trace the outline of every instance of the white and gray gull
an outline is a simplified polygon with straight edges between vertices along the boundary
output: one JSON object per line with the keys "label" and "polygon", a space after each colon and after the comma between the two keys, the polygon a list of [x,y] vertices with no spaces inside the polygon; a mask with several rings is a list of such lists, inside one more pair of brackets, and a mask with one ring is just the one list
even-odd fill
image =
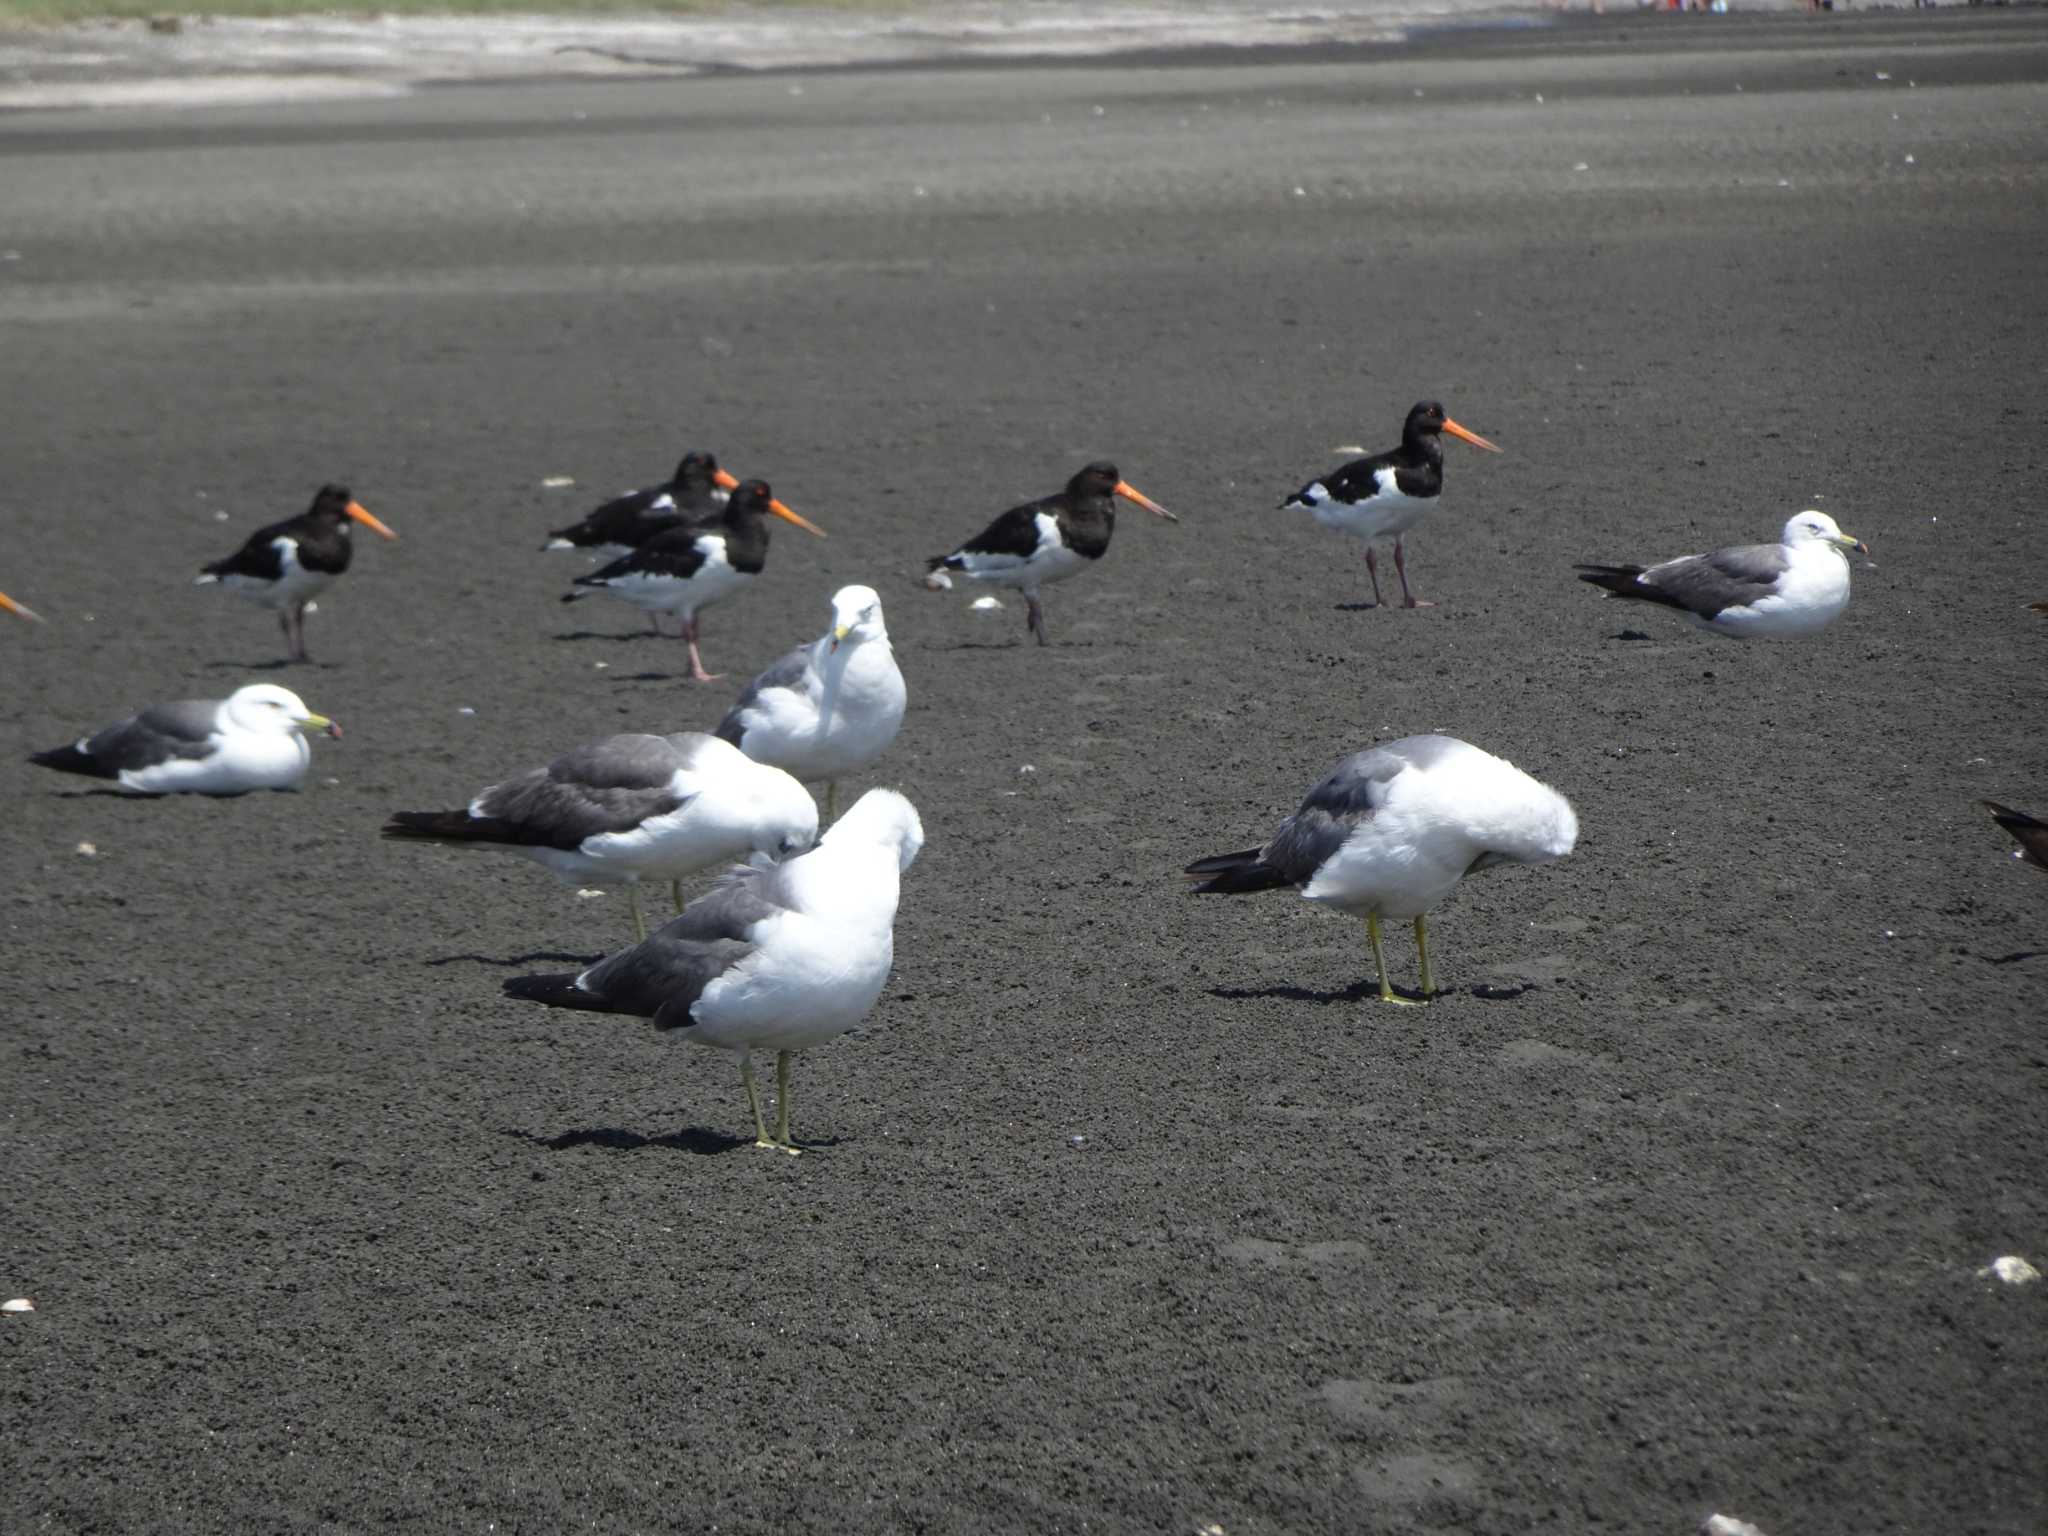
{"label": "white and gray gull", "polygon": [[1847,551],[1870,553],[1863,541],[1842,532],[1830,515],[1809,508],[1786,522],[1779,543],[1732,547],[1649,565],[1576,565],[1580,578],[1618,597],[1656,603],[1684,612],[1708,630],[1740,638],[1800,636],[1824,628],[1845,610],[1851,593]]}
{"label": "white and gray gull", "polygon": [[714,733],[756,760],[785,770],[804,781],[826,781],[826,821],[836,813],[837,780],[875,760],[895,740],[906,708],[906,687],[891,648],[878,593],[869,586],[851,585],[833,594],[831,626],[817,640],[796,648],[754,679]]}
{"label": "white and gray gull", "polygon": [[[790,1123],[790,1063],[792,1055],[841,1035],[861,1021],[878,997],[893,964],[893,928],[901,880],[923,844],[922,824],[911,802],[893,790],[877,789],[865,793],[809,852],[778,865],[738,869],[642,942],[579,973],[517,977],[504,984],[508,995],[554,1006],[634,1015],[698,1044],[737,1052],[758,1146],[796,1154]],[[777,1052],[778,1112],[772,1138],[763,1119],[749,1054],[756,1048]]]}
{"label": "white and gray gull", "polygon": [[636,936],[647,937],[636,890],[640,881],[678,881],[707,867],[756,855],[782,859],[811,848],[818,832],[817,807],[809,793],[790,774],[751,760],[726,742],[701,732],[670,735],[620,734],[577,747],[548,764],[482,789],[463,810],[397,812],[383,827],[383,837],[512,852],[541,864],[566,882],[626,886]]}
{"label": "white and gray gull", "polygon": [[1422,734],[1356,753],[1336,765],[1263,847],[1197,860],[1185,872],[1201,880],[1196,894],[1239,894],[1292,886],[1308,900],[1365,917],[1383,1003],[1408,1003],[1389,985],[1379,920],[1413,920],[1424,1001],[1434,994],[1424,918],[1467,875],[1504,863],[1541,864],[1563,857],[1574,848],[1578,832],[1577,816],[1565,798],[1510,763],[1454,737]]}
{"label": "white and gray gull", "polygon": [[339,725],[311,711],[295,693],[274,684],[251,684],[237,690],[225,700],[189,700],[157,705],[66,746],[31,755],[30,762],[54,770],[112,781],[131,793],[153,795],[186,792],[228,797],[262,789],[298,789],[309,769],[312,750],[303,733],[310,728],[339,738]]}

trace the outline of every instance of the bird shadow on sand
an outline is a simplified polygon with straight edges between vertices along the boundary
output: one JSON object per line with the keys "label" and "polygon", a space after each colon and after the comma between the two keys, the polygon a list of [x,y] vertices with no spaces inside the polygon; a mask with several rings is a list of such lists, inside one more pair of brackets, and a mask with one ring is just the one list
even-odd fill
{"label": "bird shadow on sand", "polygon": [[[503,1134],[555,1151],[566,1151],[589,1147],[612,1152],[632,1152],[651,1148],[710,1157],[754,1146],[752,1137],[731,1135],[696,1126],[655,1136],[616,1127],[587,1127],[548,1136],[508,1128]],[[840,1144],[838,1138],[802,1142],[801,1150],[806,1153],[827,1150]]]}
{"label": "bird shadow on sand", "polygon": [[279,658],[260,662],[246,662],[227,660],[215,660],[204,664],[205,671],[278,672],[297,667],[303,667],[311,671],[332,670],[330,664],[308,660],[302,661],[289,658]]}
{"label": "bird shadow on sand", "polygon": [[513,968],[541,962],[567,964],[582,968],[592,965],[606,957],[602,954],[590,956],[562,952],[538,951],[507,957],[494,957],[472,952],[447,955],[422,962],[427,967],[436,968],[456,963],[469,963],[502,968]]}
{"label": "bird shadow on sand", "polygon": [[676,643],[679,637],[673,634],[657,634],[649,628],[622,632],[605,632],[582,630],[555,634],[549,638],[559,643],[566,642],[570,643],[594,641],[621,643],[640,641],[665,641]]}
{"label": "bird shadow on sand", "polygon": [[[1210,995],[1227,1000],[1254,1000],[1275,999],[1313,1004],[1360,1003],[1378,1000],[1378,985],[1370,981],[1361,981],[1338,991],[1324,991],[1286,985],[1254,988],[1215,987],[1209,989]],[[1532,982],[1513,986],[1477,985],[1469,989],[1470,996],[1489,1001],[1507,1000],[1536,989]],[[1423,1002],[1429,999],[1420,990],[1397,986],[1393,989],[1397,997],[1412,1002]],[[1441,998],[1455,995],[1451,989],[1441,989],[1430,996]]]}
{"label": "bird shadow on sand", "polygon": [[1363,601],[1357,602],[1340,603],[1333,605],[1334,611],[1352,613],[1374,611],[1384,605],[1376,602]]}
{"label": "bird shadow on sand", "polygon": [[2002,955],[1981,954],[1976,957],[1983,959],[1994,965],[2002,966],[2040,957],[2048,954],[2048,950],[2024,950]]}

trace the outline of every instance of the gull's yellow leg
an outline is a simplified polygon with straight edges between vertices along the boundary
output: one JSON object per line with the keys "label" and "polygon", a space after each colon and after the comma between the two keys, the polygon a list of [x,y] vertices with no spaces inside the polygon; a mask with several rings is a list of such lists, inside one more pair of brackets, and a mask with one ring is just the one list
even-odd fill
{"label": "gull's yellow leg", "polygon": [[1430,965],[1426,934],[1426,915],[1418,915],[1414,920],[1414,931],[1420,963],[1422,993],[1425,1000],[1433,997],[1435,993]]}
{"label": "gull's yellow leg", "polygon": [[675,911],[679,914],[684,910],[685,904],[679,879],[671,882]]}
{"label": "gull's yellow leg", "polygon": [[742,1053],[741,1072],[746,1094],[757,1132],[755,1146],[766,1149],[775,1149],[777,1144],[769,1139],[766,1126],[759,1103],[757,1090],[751,1067],[750,1055]]}
{"label": "gull's yellow leg", "polygon": [[643,942],[647,936],[647,931],[637,895],[637,882],[629,882],[627,887],[629,896],[629,904],[637,939]]}
{"label": "gull's yellow leg", "polygon": [[1383,1003],[1411,1006],[1417,1005],[1414,1001],[1400,997],[1394,993],[1390,985],[1384,956],[1378,913],[1369,913],[1367,919],[1368,932],[1378,972],[1380,999]]}
{"label": "gull's yellow leg", "polygon": [[800,1149],[793,1144],[790,1128],[790,1063],[793,1052],[782,1050],[777,1055],[778,1112],[774,1144],[791,1155],[800,1155]]}

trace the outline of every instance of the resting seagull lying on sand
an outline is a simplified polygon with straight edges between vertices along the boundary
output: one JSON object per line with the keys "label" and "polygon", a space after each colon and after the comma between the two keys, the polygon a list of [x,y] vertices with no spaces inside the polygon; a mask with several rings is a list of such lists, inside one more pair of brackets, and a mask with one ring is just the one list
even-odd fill
{"label": "resting seagull lying on sand", "polygon": [[1618,597],[1658,603],[1688,613],[1706,629],[1741,638],[1797,636],[1815,632],[1833,621],[1846,607],[1851,592],[1847,551],[1870,552],[1863,542],[1842,532],[1829,515],[1809,508],[1786,522],[1779,544],[1731,547],[1652,565],[1577,565],[1580,579],[1601,587]]}
{"label": "resting seagull lying on sand", "polygon": [[757,761],[777,766],[805,781],[827,781],[826,822],[835,814],[837,780],[875,760],[895,740],[906,706],[906,689],[889,641],[879,596],[870,586],[843,587],[832,598],[833,622],[825,635],[794,650],[753,680],[715,732]]}
{"label": "resting seagull lying on sand", "polygon": [[[826,832],[815,849],[779,865],[738,869],[650,937],[578,974],[527,976],[506,982],[506,994],[555,1006],[636,1015],[697,1044],[737,1051],[759,1147],[798,1153],[790,1128],[790,1057],[854,1028],[875,1003],[893,962],[893,927],[901,879],[923,844],[921,823],[909,800],[892,790],[869,790]],[[749,1054],[754,1047],[777,1051],[778,1113],[772,1139],[763,1119]]]}
{"label": "resting seagull lying on sand", "polygon": [[[809,793],[786,772],[753,761],[721,739],[701,733],[667,735],[621,734],[575,748],[547,765],[482,789],[465,810],[397,812],[382,829],[385,838],[510,851],[540,863],[569,883],[625,884],[637,938],[647,937],[636,888],[642,880],[677,881],[704,868],[753,855],[782,858],[810,849],[817,835],[817,810]],[[674,888],[678,909],[682,906],[679,883]]]}
{"label": "resting seagull lying on sand", "polygon": [[1407,1003],[1388,984],[1379,919],[1413,919],[1424,1001],[1434,993],[1424,918],[1467,875],[1504,863],[1539,864],[1562,858],[1576,845],[1577,816],[1565,798],[1507,762],[1453,737],[1411,736],[1355,754],[1338,763],[1264,847],[1206,858],[1189,865],[1186,874],[1201,878],[1196,894],[1234,894],[1297,887],[1306,899],[1366,918],[1383,1003]]}
{"label": "resting seagull lying on sand", "polygon": [[312,752],[302,733],[309,728],[340,737],[338,724],[309,710],[296,693],[269,683],[242,687],[225,700],[192,700],[156,705],[71,745],[32,755],[30,762],[59,771],[113,781],[129,792],[152,795],[185,792],[229,797],[261,789],[296,790],[308,772]]}

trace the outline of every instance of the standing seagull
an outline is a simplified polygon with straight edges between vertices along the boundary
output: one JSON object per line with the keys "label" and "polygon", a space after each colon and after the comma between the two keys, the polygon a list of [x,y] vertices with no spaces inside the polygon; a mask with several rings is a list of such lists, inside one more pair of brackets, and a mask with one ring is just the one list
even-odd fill
{"label": "standing seagull", "polygon": [[1263,848],[1205,858],[1187,866],[1188,875],[1204,878],[1195,893],[1237,894],[1293,886],[1306,898],[1348,913],[1365,915],[1383,1003],[1409,1003],[1389,986],[1379,919],[1413,919],[1424,1001],[1434,994],[1424,918],[1467,875],[1503,863],[1542,864],[1570,853],[1579,832],[1575,813],[1565,798],[1504,760],[1455,738],[1423,734],[1362,751],[1338,763]]}
{"label": "standing seagull", "polygon": [[237,795],[258,789],[289,790],[298,788],[309,770],[311,751],[302,733],[309,728],[339,738],[341,728],[327,717],[311,712],[295,693],[273,684],[251,684],[237,690],[225,700],[189,700],[153,706],[70,745],[31,755],[30,762],[56,770],[115,782],[123,789],[146,796],[185,792],[219,796]]}
{"label": "standing seagull", "polygon": [[[728,596],[757,577],[765,567],[770,537],[764,514],[771,513],[821,538],[824,532],[774,499],[766,482],[753,479],[736,488],[718,519],[693,526],[681,526],[656,535],[642,546],[592,574],[574,578],[577,585],[606,591],[647,611],[677,613],[682,621],[681,635],[688,643],[692,680],[703,683],[717,680],[704,669],[698,647],[697,611]],[[572,603],[588,593],[566,594],[561,601]]]}
{"label": "standing seagull", "polygon": [[1497,453],[1503,450],[1450,419],[1439,402],[1420,402],[1412,407],[1404,423],[1401,446],[1388,452],[1349,462],[1332,474],[1311,482],[1282,502],[1282,509],[1308,508],[1318,523],[1367,540],[1366,556],[1376,607],[1385,605],[1377,580],[1376,557],[1372,541],[1391,534],[1395,539],[1395,561],[1407,608],[1434,606],[1413,597],[1406,580],[1402,536],[1433,508],[1443,489],[1443,464],[1440,434],[1446,432],[1481,449]]}
{"label": "standing seagull", "polygon": [[817,836],[817,810],[809,793],[786,772],[756,763],[717,737],[695,732],[672,735],[620,734],[575,748],[547,765],[484,788],[464,810],[397,812],[385,823],[383,837],[514,852],[541,864],[566,881],[626,885],[636,936],[647,937],[636,888],[642,880],[677,881],[704,868],[753,855],[782,858],[810,848]]}
{"label": "standing seagull", "polygon": [[257,529],[234,555],[203,567],[196,584],[220,583],[258,605],[278,611],[293,661],[309,661],[304,638],[304,614],[309,601],[346,570],[352,557],[349,522],[359,522],[389,541],[398,536],[354,500],[348,488],[331,483],[319,489],[307,513]]}
{"label": "standing seagull", "polygon": [[22,618],[32,622],[42,622],[40,615],[17,601],[9,597],[4,593],[0,593],[0,609],[13,613]]}
{"label": "standing seagull", "polygon": [[2039,869],[2048,870],[2048,823],[2029,815],[1988,800],[1978,802],[1992,813],[1993,819],[2021,845],[2012,856]]}
{"label": "standing seagull", "polygon": [[833,621],[826,633],[810,644],[796,648],[754,679],[714,733],[758,761],[776,766],[806,781],[826,780],[826,821],[835,814],[837,780],[876,759],[895,740],[906,706],[906,688],[889,642],[878,592],[856,584],[840,589],[832,599]]}
{"label": "standing seagull", "polygon": [[1870,552],[1863,542],[1842,532],[1829,515],[1809,508],[1786,522],[1779,543],[1725,548],[1705,554],[1677,558],[1654,565],[1577,565],[1580,578],[1622,598],[1658,603],[1686,612],[1708,630],[1742,638],[1798,636],[1815,632],[1833,621],[1847,607],[1851,583],[1846,551]]}
{"label": "standing seagull", "polygon": [[975,581],[1018,588],[1027,599],[1027,624],[1042,646],[1049,644],[1038,594],[1041,585],[1069,577],[1106,553],[1116,521],[1112,498],[1121,497],[1166,520],[1177,522],[1177,517],[1124,482],[1113,464],[1098,460],[1075,474],[1062,492],[1002,512],[983,532],[950,554],[928,560],[929,572],[957,572]]}
{"label": "standing seagull", "polygon": [[[893,926],[902,875],[916,857],[924,836],[912,803],[893,790],[868,791],[811,851],[777,866],[738,869],[650,937],[578,974],[526,976],[505,982],[506,994],[555,1006],[635,1015],[695,1043],[738,1052],[758,1147],[797,1154],[790,1127],[790,1057],[855,1027],[876,1001],[893,961]],[[754,1048],[777,1050],[778,1112],[772,1139],[762,1116],[749,1053]]]}

